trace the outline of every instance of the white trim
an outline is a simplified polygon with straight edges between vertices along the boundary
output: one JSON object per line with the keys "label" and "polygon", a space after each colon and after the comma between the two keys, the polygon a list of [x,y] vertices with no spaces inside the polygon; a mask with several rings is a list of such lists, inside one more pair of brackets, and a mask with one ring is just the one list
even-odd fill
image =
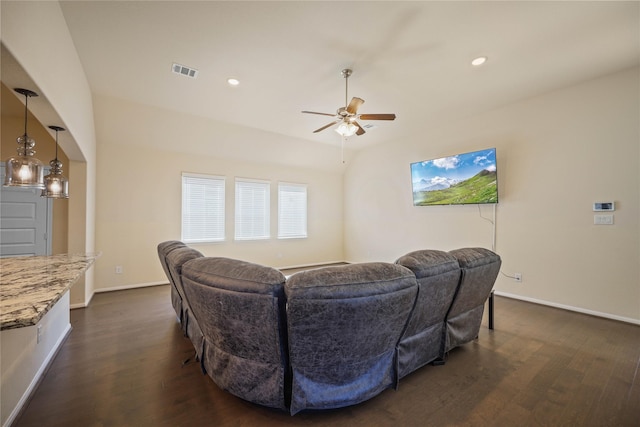
{"label": "white trim", "polygon": [[52,348],[51,350],[43,362],[29,385],[16,405],[4,424],[3,427],[7,427],[11,425],[22,411],[23,407],[27,402],[39,384],[44,374],[48,369],[54,358],[62,345],[70,333],[72,328],[70,324],[67,324],[66,328]]}
{"label": "white trim", "polygon": [[151,282],[136,284],[118,286],[114,287],[95,289],[95,293],[99,293],[124,290],[139,288],[156,286],[161,285],[165,285],[170,284],[166,281],[159,281],[157,282]]}
{"label": "white trim", "polygon": [[610,314],[567,305],[522,296],[498,291],[494,291],[495,295],[502,296],[504,297],[533,303],[571,311],[614,320],[633,324],[640,325],[640,319],[636,319],[620,316]]}
{"label": "white trim", "polygon": [[213,175],[197,173],[185,172],[183,171],[181,174],[182,177],[186,176],[189,177],[199,178],[208,179],[215,179],[226,180],[226,177],[222,175]]}

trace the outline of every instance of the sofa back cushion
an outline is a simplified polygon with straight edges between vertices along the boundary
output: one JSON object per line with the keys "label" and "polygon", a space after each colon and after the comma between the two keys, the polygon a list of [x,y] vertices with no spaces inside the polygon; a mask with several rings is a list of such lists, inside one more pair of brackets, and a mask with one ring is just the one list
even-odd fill
{"label": "sofa back cushion", "polygon": [[478,336],[485,304],[494,285],[501,266],[501,259],[496,253],[484,248],[464,248],[448,252],[457,259],[461,269],[461,277],[459,286],[447,317],[447,331],[445,351],[470,341]]}
{"label": "sofa back cushion", "polygon": [[421,250],[407,253],[395,262],[411,270],[416,276],[419,289],[416,303],[406,330],[398,346],[399,376],[403,377],[426,364],[444,356],[444,331],[446,315],[452,303],[459,281],[461,273],[457,259],[447,252],[435,250]]}
{"label": "sofa back cushion", "polygon": [[201,358],[202,350],[203,336],[197,321],[192,312],[187,298],[184,292],[182,273],[183,267],[188,261],[203,257],[202,253],[190,247],[185,246],[173,249],[167,256],[167,262],[170,273],[174,281],[174,286],[172,290],[172,300],[174,300],[173,294],[173,290],[179,295],[180,303],[180,313],[179,317],[183,333],[190,339],[195,349],[197,356]]}
{"label": "sofa back cushion", "polygon": [[166,275],[171,287],[171,301],[177,316],[180,321],[182,318],[182,299],[177,290],[175,283],[168,266],[167,259],[168,254],[175,249],[186,246],[183,242],[175,240],[161,242],[157,247],[158,256],[162,267]]}
{"label": "sofa back cushion", "polygon": [[182,271],[185,293],[205,337],[204,349],[201,361],[204,368],[218,386],[237,396],[252,402],[275,408],[286,409],[285,394],[285,378],[287,374],[286,325],[284,318],[284,277],[281,272],[272,268],[243,261],[225,258],[201,258],[186,263]]}
{"label": "sofa back cushion", "polygon": [[173,283],[173,279],[169,270],[167,262],[167,255],[175,249],[186,246],[183,242],[175,240],[171,240],[169,241],[161,242],[157,247],[158,256],[161,264],[166,275],[170,282]]}
{"label": "sofa back cushion", "polygon": [[395,363],[395,348],[405,327],[415,300],[417,289],[416,279],[412,272],[402,266],[386,263],[364,263],[351,265],[324,268],[299,272],[288,278],[285,287],[287,299],[287,320],[289,336],[289,354],[292,373],[292,395],[290,411],[294,414],[304,409],[327,409],[355,404],[370,398],[396,383],[398,378]]}

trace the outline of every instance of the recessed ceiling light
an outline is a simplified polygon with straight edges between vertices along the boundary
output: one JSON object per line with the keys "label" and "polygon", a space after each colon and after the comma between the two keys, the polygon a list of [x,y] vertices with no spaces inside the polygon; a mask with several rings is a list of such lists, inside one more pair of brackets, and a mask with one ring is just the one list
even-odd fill
{"label": "recessed ceiling light", "polygon": [[238,79],[234,78],[231,78],[227,79],[228,84],[232,86],[238,86],[240,83]]}
{"label": "recessed ceiling light", "polygon": [[478,57],[472,60],[471,63],[474,66],[479,66],[483,64],[487,61],[487,57],[485,56],[480,56],[482,57]]}

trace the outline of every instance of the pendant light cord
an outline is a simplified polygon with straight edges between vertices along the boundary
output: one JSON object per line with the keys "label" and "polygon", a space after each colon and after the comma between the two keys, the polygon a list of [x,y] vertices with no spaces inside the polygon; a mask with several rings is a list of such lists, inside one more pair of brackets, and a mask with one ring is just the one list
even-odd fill
{"label": "pendant light cord", "polygon": [[28,102],[29,96],[26,92],[25,95],[25,119],[24,140],[25,156],[26,154],[27,146],[28,142],[27,131],[28,108]]}
{"label": "pendant light cord", "polygon": [[55,130],[56,134],[56,140],[55,157],[55,161],[57,164],[58,160],[58,131],[57,129]]}

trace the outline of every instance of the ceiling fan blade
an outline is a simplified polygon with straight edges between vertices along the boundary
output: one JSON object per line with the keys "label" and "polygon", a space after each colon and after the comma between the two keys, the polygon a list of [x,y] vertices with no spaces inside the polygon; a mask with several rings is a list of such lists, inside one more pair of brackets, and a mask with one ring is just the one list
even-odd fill
{"label": "ceiling fan blade", "polygon": [[341,119],[330,123],[312,132],[315,133],[319,132],[321,131],[336,124],[341,121]]}
{"label": "ceiling fan blade", "polygon": [[360,116],[359,114],[359,119],[364,120],[395,120],[396,116],[395,114],[361,114]]}
{"label": "ceiling fan blade", "polygon": [[321,115],[329,116],[333,117],[337,115],[335,114],[325,113],[309,111],[302,111],[302,113],[312,114]]}
{"label": "ceiling fan blade", "polygon": [[363,99],[357,97],[353,97],[351,101],[347,107],[346,110],[349,114],[356,114],[359,107],[364,103]]}
{"label": "ceiling fan blade", "polygon": [[356,125],[358,128],[355,134],[359,136],[364,134],[365,132],[364,128],[355,121],[351,122]]}

